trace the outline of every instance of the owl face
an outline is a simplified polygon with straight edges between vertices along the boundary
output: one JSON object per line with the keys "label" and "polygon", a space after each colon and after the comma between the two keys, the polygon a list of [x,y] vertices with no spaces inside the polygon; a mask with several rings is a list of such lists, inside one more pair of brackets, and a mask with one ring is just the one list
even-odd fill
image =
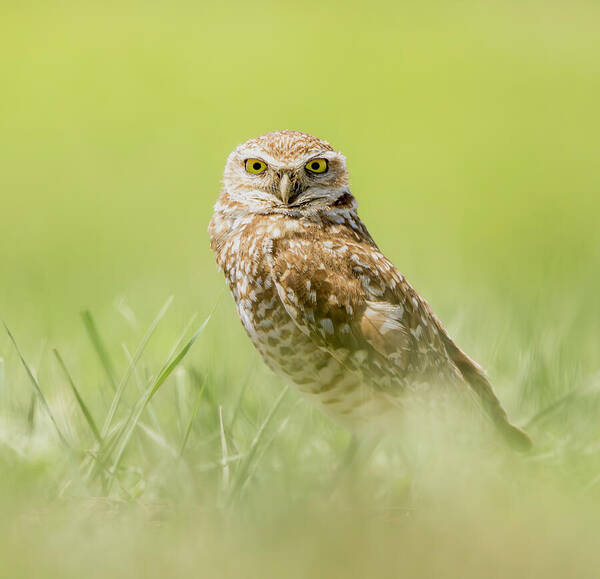
{"label": "owl face", "polygon": [[325,141],[304,133],[293,131],[277,131],[254,138],[239,146],[232,152],[227,161],[223,180],[226,191],[231,199],[243,205],[248,211],[296,211],[311,210],[337,198],[348,190],[348,184],[345,158],[341,153],[337,152]]}

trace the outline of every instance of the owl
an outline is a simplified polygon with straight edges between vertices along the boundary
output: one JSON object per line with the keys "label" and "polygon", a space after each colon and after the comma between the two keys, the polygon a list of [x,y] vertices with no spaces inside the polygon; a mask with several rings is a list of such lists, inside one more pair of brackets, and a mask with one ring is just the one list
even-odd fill
{"label": "owl", "polygon": [[374,423],[402,408],[402,398],[434,385],[473,392],[501,434],[515,447],[526,450],[531,443],[527,435],[509,421],[482,368],[455,344],[427,303],[380,250],[357,214],[357,203],[349,188],[345,157],[324,140],[302,132],[283,130],[258,136],[237,147],[226,160],[222,187],[209,227],[211,247],[234,298],[240,320],[252,342],[270,368],[288,379],[331,418],[355,431]]}

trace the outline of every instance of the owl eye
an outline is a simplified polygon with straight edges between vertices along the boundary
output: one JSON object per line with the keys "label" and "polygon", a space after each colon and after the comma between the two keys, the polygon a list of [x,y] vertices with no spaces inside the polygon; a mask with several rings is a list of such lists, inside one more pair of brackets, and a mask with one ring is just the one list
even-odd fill
{"label": "owl eye", "polygon": [[322,158],[313,159],[306,164],[305,167],[306,170],[311,173],[320,174],[327,172],[328,168],[328,163],[326,159]]}
{"label": "owl eye", "polygon": [[247,172],[254,174],[258,174],[262,173],[266,170],[267,166],[263,161],[253,158],[245,160],[245,168]]}

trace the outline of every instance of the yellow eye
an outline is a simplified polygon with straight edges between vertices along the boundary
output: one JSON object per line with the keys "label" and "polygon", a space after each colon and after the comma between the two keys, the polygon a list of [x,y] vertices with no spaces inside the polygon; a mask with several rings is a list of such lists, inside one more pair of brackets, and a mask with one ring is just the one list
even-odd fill
{"label": "yellow eye", "polygon": [[247,172],[254,174],[259,174],[265,171],[267,167],[266,163],[258,159],[250,158],[245,161],[245,168]]}
{"label": "yellow eye", "polygon": [[308,172],[313,173],[320,174],[325,173],[328,169],[328,163],[326,159],[322,158],[313,159],[306,164],[305,168]]}

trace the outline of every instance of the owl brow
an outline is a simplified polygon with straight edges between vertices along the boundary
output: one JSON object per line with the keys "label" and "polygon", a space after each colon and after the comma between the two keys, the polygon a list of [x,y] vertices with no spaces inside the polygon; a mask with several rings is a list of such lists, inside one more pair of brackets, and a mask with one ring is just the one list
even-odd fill
{"label": "owl brow", "polygon": [[250,154],[251,155],[246,156],[242,159],[242,163],[244,164],[249,160],[251,159],[259,161],[264,163],[267,165],[269,164],[266,160],[259,156]]}
{"label": "owl brow", "polygon": [[304,163],[305,165],[309,163],[314,160],[320,159],[324,159],[327,163],[328,165],[332,163],[331,162],[336,160],[336,156],[335,155],[329,156],[328,153],[332,153],[329,151],[321,151],[321,152],[313,155],[307,159]]}
{"label": "owl brow", "polygon": [[281,163],[274,158],[269,155],[259,154],[255,153],[251,151],[244,151],[243,155],[244,162],[250,158],[259,160],[263,162],[271,168],[276,169],[284,167],[285,165]]}

